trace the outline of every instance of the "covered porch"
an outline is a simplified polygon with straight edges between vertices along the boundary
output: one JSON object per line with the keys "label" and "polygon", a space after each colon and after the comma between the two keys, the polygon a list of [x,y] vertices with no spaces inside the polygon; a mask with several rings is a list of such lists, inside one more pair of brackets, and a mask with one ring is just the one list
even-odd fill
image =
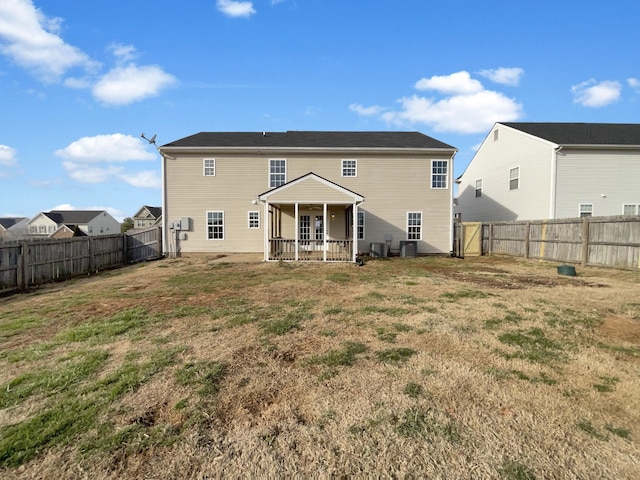
{"label": "covered porch", "polygon": [[265,233],[265,261],[305,261],[346,262],[355,261],[357,253],[358,205],[363,202],[363,197],[321,177],[311,173],[306,175],[258,196],[258,200],[264,203]]}

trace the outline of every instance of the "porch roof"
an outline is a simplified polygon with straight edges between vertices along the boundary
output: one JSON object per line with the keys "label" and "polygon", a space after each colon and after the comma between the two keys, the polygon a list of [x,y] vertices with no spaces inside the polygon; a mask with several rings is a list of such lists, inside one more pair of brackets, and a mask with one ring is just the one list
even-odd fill
{"label": "porch roof", "polygon": [[[330,203],[332,199],[328,197],[332,195],[337,195],[333,199],[343,203],[360,203],[364,201],[364,197],[357,193],[311,172],[279,186],[257,196],[258,200],[263,201],[276,201],[280,203],[294,203],[298,202],[311,203]],[[303,192],[295,187],[306,184]],[[292,195],[287,195],[287,193],[292,193]]]}

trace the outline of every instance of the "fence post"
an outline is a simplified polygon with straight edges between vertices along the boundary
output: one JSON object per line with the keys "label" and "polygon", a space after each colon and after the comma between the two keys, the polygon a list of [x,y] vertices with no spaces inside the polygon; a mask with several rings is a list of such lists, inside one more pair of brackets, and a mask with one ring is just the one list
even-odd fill
{"label": "fence post", "polygon": [[581,257],[581,262],[582,266],[586,266],[588,264],[589,254],[589,217],[582,217],[582,234]]}
{"label": "fence post", "polygon": [[492,256],[493,248],[493,222],[489,222],[488,227],[489,227],[488,240],[488,255]]}
{"label": "fence post", "polygon": [[92,236],[88,236],[88,244],[89,266],[89,272],[90,276],[93,272],[95,267],[95,261],[93,251],[93,240]]}
{"label": "fence post", "polygon": [[126,265],[125,266],[129,263],[128,254],[128,235],[125,233],[122,234],[123,244],[123,265]]}
{"label": "fence post", "polygon": [[524,258],[527,259],[529,258],[530,242],[530,222],[526,222],[525,227],[525,237],[524,254]]}
{"label": "fence post", "polygon": [[22,290],[26,290],[27,286],[27,280],[26,263],[27,250],[25,241],[20,241],[20,252],[16,266],[17,270],[16,272],[17,276],[17,287]]}

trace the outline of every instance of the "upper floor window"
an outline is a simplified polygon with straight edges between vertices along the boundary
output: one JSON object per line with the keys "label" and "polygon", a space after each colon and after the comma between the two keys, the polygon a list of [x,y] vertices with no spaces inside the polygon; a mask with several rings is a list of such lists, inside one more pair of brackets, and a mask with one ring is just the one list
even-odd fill
{"label": "upper floor window", "polygon": [[636,215],[640,214],[640,205],[634,204],[624,204],[623,207],[623,215]]}
{"label": "upper floor window", "polygon": [[286,159],[269,159],[269,187],[273,188],[277,187],[286,183]]}
{"label": "upper floor window", "polygon": [[260,212],[258,211],[249,211],[248,214],[248,228],[252,229],[256,229],[260,228]]}
{"label": "upper floor window", "polygon": [[422,212],[407,212],[407,240],[421,240],[422,234]]}
{"label": "upper floor window", "polygon": [[359,210],[357,213],[357,239],[360,240],[364,240],[365,238],[365,212]]}
{"label": "upper floor window", "polygon": [[593,204],[580,204],[579,207],[579,216],[582,217],[591,217],[593,214]]}
{"label": "upper floor window", "polygon": [[432,160],[431,183],[431,189],[444,189],[448,188],[448,160]]}
{"label": "upper floor window", "polygon": [[224,240],[224,211],[207,211],[207,239],[213,239]]}
{"label": "upper floor window", "polygon": [[341,173],[342,177],[357,177],[357,160],[342,160],[342,166]]}
{"label": "upper floor window", "polygon": [[206,176],[215,176],[215,159],[204,159],[203,162],[203,175]]}
{"label": "upper floor window", "polygon": [[482,196],[482,179],[478,179],[475,183],[475,197],[477,198]]}
{"label": "upper floor window", "polygon": [[519,189],[519,167],[514,167],[509,170],[509,190]]}

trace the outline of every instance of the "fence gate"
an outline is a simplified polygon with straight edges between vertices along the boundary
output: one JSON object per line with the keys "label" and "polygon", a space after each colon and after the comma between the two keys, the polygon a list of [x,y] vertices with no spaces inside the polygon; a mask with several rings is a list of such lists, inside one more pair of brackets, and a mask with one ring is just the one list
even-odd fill
{"label": "fence gate", "polygon": [[463,256],[480,256],[482,253],[482,239],[481,230],[482,224],[479,222],[463,222],[463,243],[464,247],[463,252]]}

